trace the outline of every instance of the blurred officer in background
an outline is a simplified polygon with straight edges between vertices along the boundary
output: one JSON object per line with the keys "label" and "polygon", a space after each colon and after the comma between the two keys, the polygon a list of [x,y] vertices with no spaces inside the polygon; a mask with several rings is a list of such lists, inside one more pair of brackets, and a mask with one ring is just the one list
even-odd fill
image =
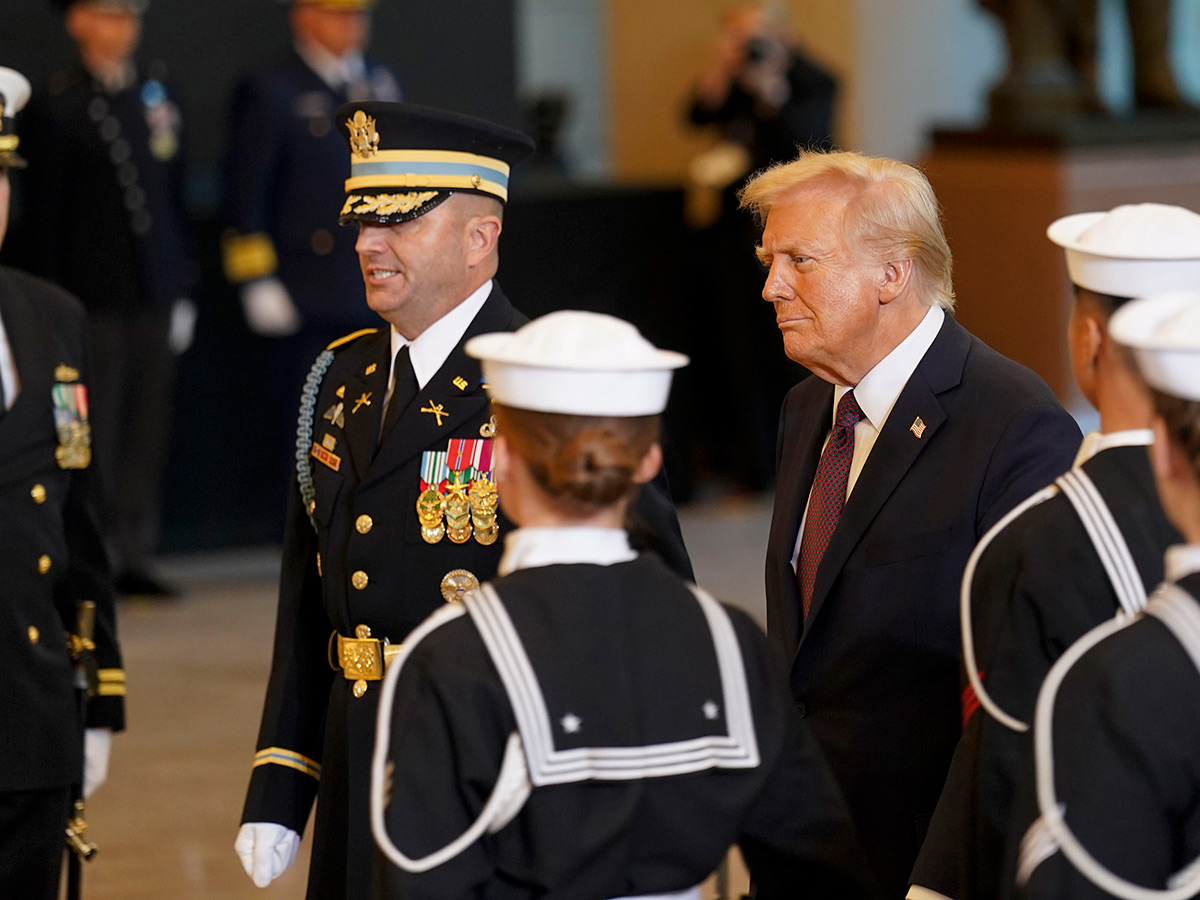
{"label": "blurred officer in background", "polygon": [[157,61],[141,73],[134,64],[145,0],[56,0],[64,10],[65,27],[79,49],[80,67],[53,75],[48,92],[30,106],[28,144],[39,165],[30,170],[27,212],[32,262],[36,270],[78,296],[88,310],[95,364],[93,380],[95,438],[106,498],[105,527],[119,592],[157,596],[172,592],[150,570],[150,557],[157,539],[161,476],[169,439],[176,354],[189,346],[196,311],[188,299],[190,277],[183,191],[180,109],[164,81],[165,67]]}
{"label": "blurred officer in background", "polygon": [[[99,481],[91,462],[88,402],[87,316],[78,301],[57,287],[13,269],[0,266],[0,518],[4,523],[4,539],[0,541],[0,574],[6,587],[0,609],[0,717],[5,733],[0,745],[0,897],[27,900],[57,899],[66,826],[74,797],[89,795],[106,777],[112,732],[124,728],[125,678],[116,639],[111,574],[98,522]],[[9,207],[9,170],[25,168],[12,118],[31,95],[28,81],[12,69],[0,68],[0,245],[5,237]]]}
{"label": "blurred officer in background", "polygon": [[227,277],[237,286],[246,320],[251,330],[270,339],[267,360],[270,387],[266,403],[272,411],[270,472],[284,471],[294,433],[294,409],[307,367],[328,342],[349,330],[376,324],[377,318],[366,308],[352,229],[338,229],[336,213],[345,198],[340,186],[348,171],[345,140],[332,113],[345,102],[402,99],[399,84],[388,67],[363,57],[369,38],[371,0],[293,0],[289,14],[294,44],[281,61],[248,76],[236,89],[232,108],[230,145],[226,166],[224,264]]}

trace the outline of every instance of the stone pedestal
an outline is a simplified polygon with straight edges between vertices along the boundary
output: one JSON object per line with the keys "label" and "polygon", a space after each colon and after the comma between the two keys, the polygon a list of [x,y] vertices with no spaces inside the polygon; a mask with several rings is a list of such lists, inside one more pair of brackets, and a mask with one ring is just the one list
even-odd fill
{"label": "stone pedestal", "polygon": [[994,348],[1040,373],[1070,409],[1082,402],[1070,370],[1065,328],[1073,300],[1062,250],[1044,236],[1049,223],[1062,216],[1081,212],[1106,210],[1123,203],[1154,202],[1174,204],[1200,211],[1200,134],[1165,140],[1120,141],[1072,140],[1061,135],[1020,138],[961,132],[935,133],[934,150],[922,163],[943,208],[947,235],[954,256],[957,316],[963,325]]}

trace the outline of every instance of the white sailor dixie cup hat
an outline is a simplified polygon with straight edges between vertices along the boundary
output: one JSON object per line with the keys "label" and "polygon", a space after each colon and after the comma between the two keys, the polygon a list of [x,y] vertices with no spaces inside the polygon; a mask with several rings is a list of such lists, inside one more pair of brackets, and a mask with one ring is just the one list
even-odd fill
{"label": "white sailor dixie cup hat", "polygon": [[1168,395],[1191,401],[1200,401],[1200,289],[1188,291],[1177,291],[1136,299],[1122,306],[1110,319],[1109,330],[1114,341],[1132,349],[1143,378],[1152,387]]}
{"label": "white sailor dixie cup hat", "polygon": [[1159,293],[1200,287],[1200,215],[1182,207],[1152,203],[1119,206],[1108,212],[1083,213],[1060,218],[1049,226],[1047,234],[1051,241],[1064,248],[1070,280],[1082,288],[1119,297],[1141,297]]}
{"label": "white sailor dixie cup hat", "polygon": [[658,349],[642,336],[633,325],[611,315],[567,310],[551,313],[530,322],[514,332],[486,334],[471,339],[464,345],[467,355],[480,359],[491,398],[502,405],[534,411],[597,416],[627,417],[660,414],[666,407],[673,370],[689,364],[687,355]]}

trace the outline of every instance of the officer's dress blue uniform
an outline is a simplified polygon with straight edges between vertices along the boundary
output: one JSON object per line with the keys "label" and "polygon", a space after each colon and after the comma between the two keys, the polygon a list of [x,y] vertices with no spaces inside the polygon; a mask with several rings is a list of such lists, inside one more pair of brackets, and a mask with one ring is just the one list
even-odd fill
{"label": "officer's dress blue uniform", "polygon": [[157,525],[157,500],[169,434],[169,416],[175,368],[168,340],[173,303],[188,295],[190,278],[183,192],[180,113],[172,92],[161,78],[138,75],[121,89],[110,89],[82,69],[53,76],[48,93],[32,102],[26,115],[25,140],[34,163],[27,171],[27,217],[33,251],[32,267],[80,298],[88,311],[95,370],[92,382],[94,432],[107,497],[106,530],[118,566],[138,571],[151,548]]}

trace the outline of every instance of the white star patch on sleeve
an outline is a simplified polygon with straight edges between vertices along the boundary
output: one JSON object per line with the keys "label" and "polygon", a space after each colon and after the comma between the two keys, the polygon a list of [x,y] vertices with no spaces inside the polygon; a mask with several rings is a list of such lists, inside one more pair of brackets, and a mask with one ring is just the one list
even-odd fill
{"label": "white star patch on sleeve", "polygon": [[711,720],[716,720],[719,715],[719,706],[714,702],[710,700],[703,705],[702,710],[706,719]]}
{"label": "white star patch on sleeve", "polygon": [[572,713],[567,713],[560,721],[565,733],[572,734],[578,733],[581,729],[582,721],[579,717]]}

